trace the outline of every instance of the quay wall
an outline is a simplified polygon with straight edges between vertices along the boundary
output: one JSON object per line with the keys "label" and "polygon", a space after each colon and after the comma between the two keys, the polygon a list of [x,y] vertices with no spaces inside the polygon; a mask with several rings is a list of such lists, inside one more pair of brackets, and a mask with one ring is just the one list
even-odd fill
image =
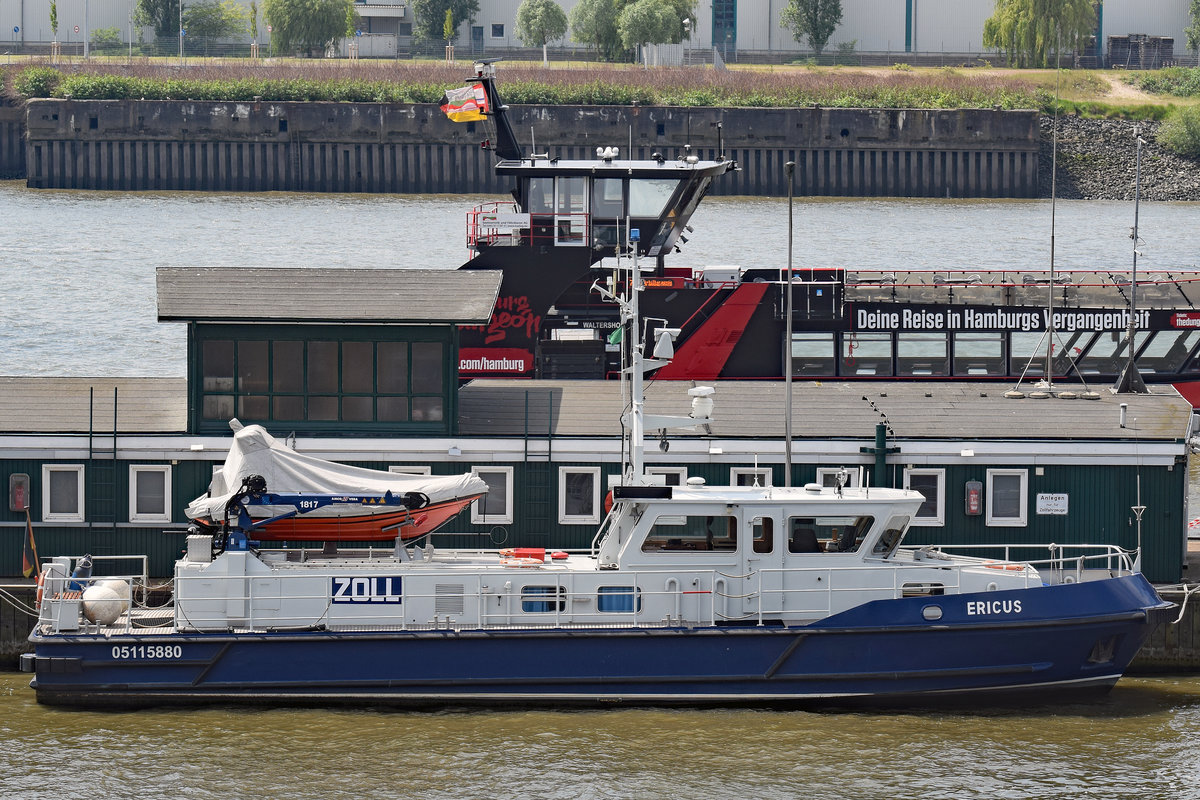
{"label": "quay wall", "polygon": [[[92,101],[51,99],[30,101],[26,106],[25,177],[30,188],[417,193],[508,193],[493,173],[494,154],[479,145],[490,135],[483,123],[449,123],[435,105],[303,102]],[[688,144],[702,160],[723,154],[739,163],[741,170],[713,184],[714,194],[787,196],[785,162],[794,160],[796,195],[923,197],[1037,197],[1039,148],[1038,114],[1032,111],[785,108],[781,109],[567,106],[555,107],[513,106],[508,114],[519,139],[535,152],[566,159],[594,158],[596,146],[617,146],[623,156],[677,158]]]}
{"label": "quay wall", "polygon": [[25,177],[25,108],[0,105],[0,179],[8,179]]}

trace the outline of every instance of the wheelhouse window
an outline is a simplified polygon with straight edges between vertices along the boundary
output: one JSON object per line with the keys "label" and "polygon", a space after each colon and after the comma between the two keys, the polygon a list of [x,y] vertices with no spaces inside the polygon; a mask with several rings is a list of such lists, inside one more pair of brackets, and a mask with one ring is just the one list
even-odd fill
{"label": "wheelhouse window", "polygon": [[987,507],[986,524],[990,526],[1025,526],[1027,522],[1027,469],[991,469],[987,471],[986,484]]}
{"label": "wheelhouse window", "polygon": [[910,333],[906,332],[897,334],[896,348],[899,374],[903,376],[944,376],[949,374],[949,344],[948,335],[944,333]]}
{"label": "wheelhouse window", "polygon": [[733,517],[697,515],[688,516],[674,515],[661,515],[655,519],[654,524],[642,545],[642,552],[649,553],[683,551],[734,552],[737,548],[737,520]]}
{"label": "wheelhouse window", "polygon": [[49,522],[84,522],[84,465],[57,464],[42,466],[42,520]]}
{"label": "wheelhouse window", "polygon": [[941,526],[945,524],[945,470],[930,468],[912,468],[905,471],[904,488],[919,491],[925,498],[913,520],[913,525],[922,526]]}
{"label": "wheelhouse window", "polygon": [[471,523],[476,524],[512,524],[514,519],[513,508],[513,480],[514,468],[508,467],[473,466],[472,470],[488,485],[488,493],[473,502],[471,508]]}
{"label": "wheelhouse window", "polygon": [[629,183],[629,216],[633,218],[659,218],[679,185],[679,179],[631,179]]}
{"label": "wheelhouse window", "polygon": [[843,336],[840,368],[843,375],[888,376],[893,375],[892,350],[892,335],[888,333],[856,333]]}
{"label": "wheelhouse window", "polygon": [[583,524],[600,522],[600,494],[601,484],[599,467],[564,467],[559,469],[559,510],[558,521],[562,524]]}
{"label": "wheelhouse window", "polygon": [[1200,331],[1195,330],[1177,331],[1162,330],[1149,335],[1150,339],[1143,347],[1136,360],[1139,370],[1143,372],[1164,373],[1177,373],[1181,371],[1189,356],[1200,340]]}
{"label": "wheelhouse window", "polygon": [[757,553],[774,553],[774,519],[770,517],[757,517],[752,520],[751,528],[753,551]]}
{"label": "wheelhouse window", "polygon": [[170,507],[171,493],[171,465],[131,465],[129,487],[129,522],[134,523],[166,523],[171,521]]}
{"label": "wheelhouse window", "polygon": [[959,332],[954,334],[953,341],[954,354],[952,372],[956,375],[973,376],[996,376],[1005,374],[1004,343],[1004,334],[999,332]]}
{"label": "wheelhouse window", "polygon": [[339,427],[347,423],[367,426],[419,430],[422,426],[445,429],[452,373],[447,364],[449,341],[381,339],[372,331],[313,329],[311,339],[246,336],[247,331],[225,328],[199,333],[199,424],[211,430],[235,416],[244,421],[283,424],[312,423],[317,429]]}
{"label": "wheelhouse window", "polygon": [[874,522],[874,518],[869,516],[847,517],[789,517],[787,524],[788,552],[794,554],[817,553],[852,553],[858,550]]}
{"label": "wheelhouse window", "polygon": [[910,518],[906,516],[897,516],[889,519],[886,528],[872,549],[872,554],[886,558],[892,554],[902,541],[904,534],[910,523]]}
{"label": "wheelhouse window", "polygon": [[791,347],[791,367],[793,376],[804,376],[808,375],[829,376],[836,374],[836,355],[835,338],[833,332],[793,333]]}

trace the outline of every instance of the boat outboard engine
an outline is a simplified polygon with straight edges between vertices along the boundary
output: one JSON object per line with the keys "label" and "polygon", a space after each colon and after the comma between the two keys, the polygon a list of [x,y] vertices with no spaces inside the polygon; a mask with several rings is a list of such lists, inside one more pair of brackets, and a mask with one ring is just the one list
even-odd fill
{"label": "boat outboard engine", "polygon": [[426,494],[419,492],[408,492],[401,495],[401,500],[404,507],[410,510],[416,510],[427,507],[430,503],[430,499]]}

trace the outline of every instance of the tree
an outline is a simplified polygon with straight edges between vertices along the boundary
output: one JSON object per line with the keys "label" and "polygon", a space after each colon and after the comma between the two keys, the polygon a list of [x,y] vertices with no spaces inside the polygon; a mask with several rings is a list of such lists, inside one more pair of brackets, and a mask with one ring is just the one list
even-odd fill
{"label": "tree", "polygon": [[541,45],[543,52],[543,64],[548,66],[547,47],[549,41],[555,41],[564,37],[568,28],[567,15],[554,0],[523,0],[517,11],[516,22],[516,36],[527,46]]}
{"label": "tree", "polygon": [[55,0],[52,0],[50,4],[50,9],[49,13],[50,17],[50,24],[55,41],[57,41],[58,20],[57,9]]}
{"label": "tree", "polygon": [[1188,48],[1195,53],[1200,54],[1200,0],[1191,0],[1189,13],[1191,19],[1191,23],[1184,31]]}
{"label": "tree", "polygon": [[[453,20],[472,22],[479,13],[478,0],[412,0],[411,4],[415,17],[413,32],[414,39],[424,42],[433,42],[444,38],[444,28],[446,12],[450,12]],[[447,42],[451,43],[457,39],[458,34],[456,27]]]}
{"label": "tree", "polygon": [[264,5],[265,18],[273,27],[271,42],[272,51],[285,53],[300,50],[312,55],[313,51],[323,49],[326,43],[343,38],[346,28],[347,8],[354,0],[265,0]]}
{"label": "tree", "polygon": [[134,23],[140,26],[153,26],[156,37],[172,38],[179,35],[179,0],[138,0]]}
{"label": "tree", "polygon": [[818,55],[822,52],[842,18],[842,9],[840,0],[789,0],[788,6],[782,11],[780,19],[782,26],[790,29],[795,40],[800,43],[807,39],[812,50]]}
{"label": "tree", "polygon": [[[621,15],[630,6],[638,4],[642,0],[581,0],[570,12],[570,24],[573,39],[594,49],[605,59],[611,61],[628,60],[633,46],[625,45],[617,23]],[[673,22],[663,25],[671,32],[664,38],[656,38],[656,43],[680,43],[688,32],[683,24],[684,19],[694,19],[696,0],[656,0],[656,5],[669,9],[668,15]]]}
{"label": "tree", "polygon": [[250,7],[250,31],[253,42],[257,43],[259,31],[258,28],[258,13],[257,0],[251,0]]}
{"label": "tree", "polygon": [[668,3],[663,0],[637,0],[621,11],[616,25],[623,45],[626,49],[653,44],[669,42],[676,29],[682,28],[682,20],[676,16],[675,9]]}
{"label": "tree", "polygon": [[1086,44],[1086,39],[1095,32],[1096,16],[1093,0],[995,0],[995,12],[984,22],[983,41],[984,47],[993,47],[1005,53],[1010,63],[1022,66],[1046,66],[1051,49],[1057,56],[1062,46],[1067,50],[1081,50]]}
{"label": "tree", "polygon": [[249,27],[249,14],[246,8],[234,0],[203,0],[205,1],[184,8],[184,27],[188,32],[188,37],[221,38],[231,37],[246,33]]}

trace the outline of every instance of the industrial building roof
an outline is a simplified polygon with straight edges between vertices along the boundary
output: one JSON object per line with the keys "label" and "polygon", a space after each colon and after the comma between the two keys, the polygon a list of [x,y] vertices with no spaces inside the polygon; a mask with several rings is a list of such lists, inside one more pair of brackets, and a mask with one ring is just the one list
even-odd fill
{"label": "industrial building roof", "polygon": [[[877,423],[887,423],[895,437],[917,439],[1174,440],[1188,436],[1192,407],[1169,385],[1152,385],[1150,394],[1113,394],[1103,387],[1097,399],[1055,397],[1034,400],[1028,385],[1023,400],[1004,397],[1012,384],[969,382],[846,382],[822,381],[793,383],[792,430],[796,439],[827,439],[872,437]],[[624,407],[618,381],[555,381],[475,380],[460,391],[459,432],[464,435],[517,436],[612,436],[621,434],[619,418]],[[784,432],[785,383],[779,381],[719,381],[707,383],[715,388],[713,436],[782,438]],[[663,381],[648,385],[646,413],[686,415],[690,409],[689,382]],[[1079,385],[1056,385],[1056,392],[1083,392]],[[1120,404],[1128,404],[1126,426],[1120,426]]]}
{"label": "industrial building roof", "polygon": [[502,273],[489,270],[352,269],[330,268],[299,268],[161,267],[157,269],[158,321],[297,322],[441,323],[482,324],[489,320],[497,297]]}

